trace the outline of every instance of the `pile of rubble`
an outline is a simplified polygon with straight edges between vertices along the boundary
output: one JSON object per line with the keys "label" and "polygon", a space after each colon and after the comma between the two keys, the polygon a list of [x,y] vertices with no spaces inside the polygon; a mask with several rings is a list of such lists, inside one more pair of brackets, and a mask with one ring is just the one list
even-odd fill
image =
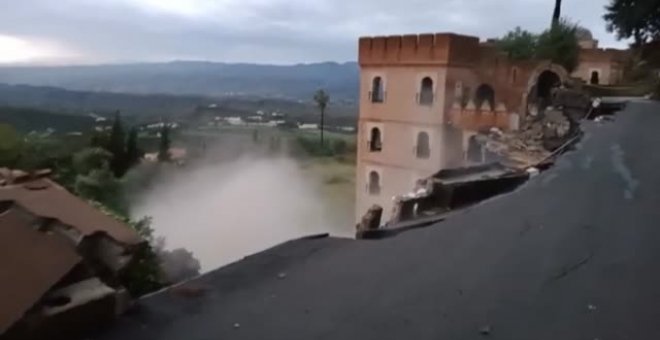
{"label": "pile of rubble", "polygon": [[495,155],[498,160],[504,164],[516,168],[526,168],[541,163],[552,155],[553,151],[560,147],[573,136],[575,129],[574,124],[559,110],[549,109],[539,117],[532,117],[519,131],[503,132],[496,128],[491,129],[489,133],[479,137],[488,152]]}
{"label": "pile of rubble", "polygon": [[563,146],[579,134],[578,121],[583,118],[591,106],[591,100],[586,96],[576,91],[570,90],[560,90],[554,97],[553,102],[554,106],[549,107],[543,111],[529,116],[518,131],[504,132],[496,128],[491,129],[488,133],[478,137],[485,149],[503,164],[514,168],[523,169],[541,164],[549,159],[555,151]]}

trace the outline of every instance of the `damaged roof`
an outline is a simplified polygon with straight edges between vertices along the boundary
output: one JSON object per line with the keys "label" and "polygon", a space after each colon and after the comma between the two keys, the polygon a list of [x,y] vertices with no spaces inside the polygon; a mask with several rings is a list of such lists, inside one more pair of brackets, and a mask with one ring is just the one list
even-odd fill
{"label": "damaged roof", "polygon": [[660,306],[660,272],[656,269],[660,260],[660,208],[660,153],[656,151],[660,141],[660,104],[632,103],[614,122],[601,124],[590,122],[584,124],[585,135],[575,150],[560,157],[554,167],[538,175],[512,193],[483,202],[427,229],[419,229],[379,241],[358,241],[330,238],[294,240],[227,266],[180,286],[141,300],[141,307],[99,334],[87,338],[99,340],[252,339],[482,339],[487,336],[496,339],[660,339]]}
{"label": "damaged roof", "polygon": [[16,322],[77,265],[84,262],[76,247],[79,240],[50,229],[51,222],[56,221],[79,232],[83,237],[101,233],[125,245],[135,245],[143,242],[136,231],[103,213],[46,177],[51,173],[47,170],[28,173],[22,171],[0,168],[0,335]]}
{"label": "damaged roof", "polygon": [[38,231],[31,223],[31,219],[27,216],[14,209],[0,212],[0,334],[6,331],[11,325],[17,321],[53,286],[59,281],[82,260],[70,243],[61,236]]}
{"label": "damaged roof", "polygon": [[128,245],[134,245],[143,242],[136,231],[95,208],[85,201],[70,193],[65,189],[49,179],[41,178],[0,187],[0,201],[11,201],[33,214],[43,218],[52,218],[72,227],[86,237],[98,233],[104,233],[118,242]]}

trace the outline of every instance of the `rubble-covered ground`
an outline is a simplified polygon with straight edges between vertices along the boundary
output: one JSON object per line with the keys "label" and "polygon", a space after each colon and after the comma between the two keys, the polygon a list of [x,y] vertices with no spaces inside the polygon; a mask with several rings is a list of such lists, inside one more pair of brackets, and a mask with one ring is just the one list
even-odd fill
{"label": "rubble-covered ground", "polygon": [[585,118],[591,107],[591,102],[589,98],[574,90],[561,89],[557,91],[553,100],[554,105],[535,115],[528,116],[518,131],[503,132],[495,128],[485,134],[481,134],[478,139],[490,155],[498,160],[504,165],[520,169],[536,166],[548,161],[565,146],[578,137],[580,133],[578,120]]}

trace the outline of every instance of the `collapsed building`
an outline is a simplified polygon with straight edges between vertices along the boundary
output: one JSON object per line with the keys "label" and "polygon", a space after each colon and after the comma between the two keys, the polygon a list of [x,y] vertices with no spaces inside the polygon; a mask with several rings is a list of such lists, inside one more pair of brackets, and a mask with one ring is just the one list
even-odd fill
{"label": "collapsed building", "polygon": [[108,322],[125,310],[131,300],[129,295],[120,282],[120,274],[132,260],[133,253],[143,242],[139,235],[131,228],[108,216],[74,195],[48,178],[49,171],[30,173],[2,168],[0,172],[0,284],[0,332],[2,339],[43,339],[70,338]]}
{"label": "collapsed building", "polygon": [[356,186],[356,221],[373,205],[382,206],[384,219],[389,220],[396,209],[396,197],[409,192],[416,184],[443,169],[459,168],[498,162],[514,169],[522,170],[543,163],[578,133],[577,121],[588,112],[592,101],[581,93],[580,86],[595,77],[600,84],[611,84],[620,80],[625,51],[599,49],[595,40],[584,37],[581,41],[580,65],[572,75],[561,66],[545,60],[514,60],[498,49],[492,41],[481,42],[478,38],[450,33],[428,34],[361,38],[359,42],[360,86],[360,106]]}

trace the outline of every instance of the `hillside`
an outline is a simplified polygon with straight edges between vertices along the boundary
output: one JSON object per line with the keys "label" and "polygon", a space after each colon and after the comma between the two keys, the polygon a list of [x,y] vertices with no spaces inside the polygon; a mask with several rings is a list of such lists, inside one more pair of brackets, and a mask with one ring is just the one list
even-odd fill
{"label": "hillside", "polygon": [[142,95],[102,92],[74,91],[53,87],[0,84],[0,106],[8,106],[29,108],[77,114],[86,114],[92,112],[106,114],[121,110],[124,114],[146,116],[163,116],[182,115],[193,112],[197,106],[211,104],[213,100],[199,96],[146,95]]}
{"label": "hillside", "polygon": [[[215,98],[199,96],[192,96],[157,94],[130,94],[105,92],[73,91],[52,87],[0,84],[0,106],[28,108],[80,115],[86,115],[92,112],[103,115],[107,115],[119,110],[125,115],[134,116],[139,121],[157,120],[163,117],[186,120],[211,115],[236,115],[243,116],[252,115],[258,110],[269,112],[277,111],[304,121],[316,119],[317,109],[310,101],[303,101],[275,98],[267,98],[251,96],[235,96]],[[328,109],[328,119],[341,118],[349,122],[353,122],[357,114],[356,105],[334,101],[334,97]],[[214,109],[207,109],[213,104]]]}
{"label": "hillside", "polygon": [[216,97],[221,96],[241,95],[283,98],[299,100],[309,100],[317,88],[325,88],[336,100],[355,101],[358,93],[358,67],[356,63],[331,63],[301,64],[288,66],[179,61],[167,63],[152,63],[109,65],[50,67],[0,67],[0,83],[58,87],[70,90],[143,94],[195,95]]}
{"label": "hillside", "polygon": [[88,131],[94,127],[95,119],[89,116],[72,115],[66,114],[61,114],[40,110],[22,108],[0,107],[0,123],[6,123],[11,125],[17,130],[21,132],[26,133],[34,130],[39,131],[43,131],[47,129],[53,129],[58,132],[73,132]]}

